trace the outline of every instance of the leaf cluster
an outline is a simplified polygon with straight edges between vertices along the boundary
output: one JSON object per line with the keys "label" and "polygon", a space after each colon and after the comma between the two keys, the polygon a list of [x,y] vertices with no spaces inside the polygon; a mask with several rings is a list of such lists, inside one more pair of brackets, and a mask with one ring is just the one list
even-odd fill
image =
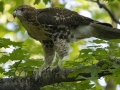
{"label": "leaf cluster", "polygon": [[[30,55],[31,56],[29,52],[29,51],[24,48],[22,48],[23,44],[23,42],[18,42],[10,41],[10,39],[0,38],[0,48],[1,52],[0,55],[1,53],[0,62],[2,64],[6,64],[7,62],[12,63],[12,65],[8,65],[9,68],[7,69],[9,69],[6,73],[5,68],[1,67],[0,66],[1,72],[2,73],[6,76],[14,77],[19,76],[23,76],[27,75],[27,76],[31,75],[35,68],[39,67],[43,62],[42,60],[34,59],[30,59]],[[7,52],[7,49],[12,47],[12,52],[10,53]]]}

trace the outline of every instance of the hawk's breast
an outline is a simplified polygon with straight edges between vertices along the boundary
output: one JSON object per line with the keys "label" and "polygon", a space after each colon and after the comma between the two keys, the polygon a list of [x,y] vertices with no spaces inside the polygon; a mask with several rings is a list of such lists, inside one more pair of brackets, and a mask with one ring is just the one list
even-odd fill
{"label": "hawk's breast", "polygon": [[38,41],[44,40],[48,38],[45,34],[44,30],[44,26],[40,24],[36,25],[35,24],[30,22],[25,21],[23,22],[22,23],[24,27],[27,31],[30,37],[35,38],[33,39],[40,40]]}

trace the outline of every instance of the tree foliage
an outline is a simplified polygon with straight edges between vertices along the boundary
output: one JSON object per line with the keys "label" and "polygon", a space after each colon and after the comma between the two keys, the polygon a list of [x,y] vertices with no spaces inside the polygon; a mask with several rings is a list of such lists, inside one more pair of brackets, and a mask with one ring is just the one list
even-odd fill
{"label": "tree foliage", "polygon": [[[17,19],[14,19],[12,15],[15,8],[20,5],[23,4],[28,4],[37,8],[41,8],[48,7],[55,0],[5,0],[1,0],[0,3],[0,32],[0,77],[3,78],[6,76],[9,77],[16,77],[18,78],[32,75],[33,71],[39,68],[43,63],[43,55],[42,48],[39,42],[34,40],[28,36],[25,30]],[[68,77],[77,77],[75,82],[64,82],[57,84],[52,85],[48,85],[42,88],[44,90],[54,90],[58,89],[67,90],[74,90],[72,89],[79,90],[101,90],[105,88],[105,87],[100,86],[98,82],[99,77],[99,73],[106,70],[111,73],[113,74],[111,75],[104,76],[104,77],[107,82],[109,78],[115,79],[114,80],[114,84],[116,85],[120,83],[120,75],[119,77],[120,71],[119,73],[120,68],[119,64],[120,54],[120,49],[118,45],[116,44],[120,43],[120,39],[114,40],[104,41],[106,40],[94,39],[96,40],[92,40],[84,49],[81,48],[87,44],[87,42],[83,40],[77,42],[73,44],[71,44],[71,49],[70,58],[62,62],[62,66],[66,68],[83,68],[79,70],[77,70],[68,75]],[[101,10],[95,2],[91,2],[82,0],[75,0],[76,3],[78,3],[78,6],[72,5],[68,8],[77,12],[81,13],[81,11],[86,11],[92,14],[92,18],[94,19],[112,23],[110,16],[105,10]],[[115,8],[110,4],[115,2],[118,6],[120,4],[119,0],[101,0],[104,1],[109,5],[111,5],[110,8]],[[80,73],[90,73],[90,77],[84,77],[81,75],[77,75]],[[59,1],[59,7],[67,7],[67,2],[61,3]],[[82,78],[86,79],[83,81],[76,81]],[[56,65],[58,58],[54,63],[54,65]],[[5,66],[6,65],[8,66],[7,70]],[[113,9],[115,13],[117,10]]]}

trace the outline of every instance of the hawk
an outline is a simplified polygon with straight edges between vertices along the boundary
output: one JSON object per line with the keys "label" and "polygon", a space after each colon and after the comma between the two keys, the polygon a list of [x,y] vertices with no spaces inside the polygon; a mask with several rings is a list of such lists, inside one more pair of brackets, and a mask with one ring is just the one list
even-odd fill
{"label": "hawk", "polygon": [[22,6],[18,6],[14,11],[13,15],[19,19],[23,26],[27,31],[30,37],[31,37],[39,41],[41,44],[43,48],[44,54],[44,63],[40,68],[38,71],[37,76],[37,77],[41,76],[41,73],[44,68],[47,67],[51,66],[52,62],[54,59],[56,53],[59,57],[59,60],[58,65],[60,68],[62,59],[69,55],[69,44],[78,40],[86,38],[95,37],[102,39],[108,40],[111,39],[116,39],[120,38],[120,30],[113,28],[111,24],[99,22],[100,21],[96,21],[84,16],[80,15],[76,12],[67,9],[59,8],[52,8],[36,9],[33,7],[26,5],[20,5]]}

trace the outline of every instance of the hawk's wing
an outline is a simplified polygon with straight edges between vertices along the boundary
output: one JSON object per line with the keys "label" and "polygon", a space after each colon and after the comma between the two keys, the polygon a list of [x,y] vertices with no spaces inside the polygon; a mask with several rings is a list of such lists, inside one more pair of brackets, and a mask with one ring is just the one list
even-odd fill
{"label": "hawk's wing", "polygon": [[74,26],[79,25],[87,25],[91,23],[92,22],[93,22],[95,21],[91,19],[80,15],[76,12],[68,10],[69,9],[55,8],[46,8],[44,9],[38,9],[38,14],[37,18],[38,20],[41,24],[54,25],[68,25],[66,26],[74,25],[72,26],[76,25]]}
{"label": "hawk's wing", "polygon": [[38,15],[37,14],[37,19],[41,24],[54,25],[65,25],[70,26],[85,25],[89,25],[91,23],[96,23],[98,24],[107,26],[112,27],[112,25],[108,23],[103,23],[96,21],[84,16],[78,14],[77,12],[66,9],[60,8],[46,8],[44,9],[37,9]]}
{"label": "hawk's wing", "polygon": [[[82,37],[77,37],[81,39],[84,38],[95,37],[105,39],[113,39],[120,38],[120,30],[118,29],[112,28],[112,25],[108,23],[102,23],[83,16],[78,14],[77,12],[71,11],[67,9],[57,8],[46,8],[44,9],[37,9],[38,14],[37,15],[37,21],[38,19],[39,23],[49,25],[60,25],[69,26],[67,27],[72,26],[76,26],[78,27],[76,30],[76,28],[73,30],[78,33],[76,34],[79,34],[79,36],[84,36]],[[82,30],[82,26],[84,30],[83,32]],[[81,30],[77,32],[77,30],[78,29],[79,28],[79,30]],[[55,34],[58,36],[60,35]],[[64,29],[63,31],[65,31]]]}

